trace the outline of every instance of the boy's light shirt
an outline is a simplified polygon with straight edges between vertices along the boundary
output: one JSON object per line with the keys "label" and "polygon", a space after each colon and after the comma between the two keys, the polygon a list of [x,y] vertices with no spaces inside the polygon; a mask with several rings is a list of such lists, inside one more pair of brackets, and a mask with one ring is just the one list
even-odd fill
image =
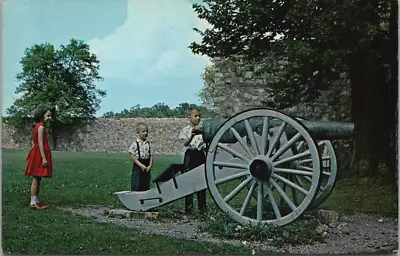
{"label": "boy's light shirt", "polygon": [[[194,136],[190,143],[186,148],[189,149],[195,149],[202,150],[206,148],[206,145],[203,140],[201,134],[199,134]],[[191,136],[192,131],[193,127],[189,125],[189,126],[184,127],[180,132],[179,137],[179,139],[189,139]]]}
{"label": "boy's light shirt", "polygon": [[137,158],[139,158],[139,156],[136,142],[139,142],[140,154],[141,159],[149,159],[152,154],[152,152],[150,152],[150,144],[148,140],[144,141],[143,141],[138,138],[130,145],[128,152],[133,155]]}

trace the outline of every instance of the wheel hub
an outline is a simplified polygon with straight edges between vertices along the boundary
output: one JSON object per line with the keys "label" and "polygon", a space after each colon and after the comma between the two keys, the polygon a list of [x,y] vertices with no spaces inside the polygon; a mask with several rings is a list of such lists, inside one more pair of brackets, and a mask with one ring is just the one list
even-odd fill
{"label": "wheel hub", "polygon": [[257,179],[262,181],[266,181],[269,180],[273,172],[273,168],[272,163],[269,159],[265,159],[260,157],[261,158],[255,158],[250,165],[249,168],[251,175]]}

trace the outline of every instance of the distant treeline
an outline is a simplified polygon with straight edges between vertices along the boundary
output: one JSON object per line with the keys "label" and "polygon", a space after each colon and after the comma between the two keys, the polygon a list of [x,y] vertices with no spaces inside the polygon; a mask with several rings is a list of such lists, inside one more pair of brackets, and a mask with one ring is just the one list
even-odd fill
{"label": "distant treeline", "polygon": [[172,109],[167,105],[163,103],[158,103],[151,107],[145,107],[141,108],[140,105],[136,105],[129,109],[125,109],[119,112],[120,113],[115,113],[111,111],[106,113],[101,117],[106,118],[182,118],[187,117],[187,112],[190,107],[195,107],[199,108],[202,116],[202,118],[211,118],[216,116],[216,113],[202,106],[198,106],[194,104],[185,103],[181,103],[176,107]]}

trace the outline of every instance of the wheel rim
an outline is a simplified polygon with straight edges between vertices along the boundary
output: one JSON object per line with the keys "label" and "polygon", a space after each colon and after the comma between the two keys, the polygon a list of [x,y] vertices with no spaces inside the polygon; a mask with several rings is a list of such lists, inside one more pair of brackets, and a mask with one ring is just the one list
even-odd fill
{"label": "wheel rim", "polygon": [[[267,109],[257,109],[243,112],[226,121],[219,129],[212,140],[208,151],[206,165],[206,181],[211,194],[216,204],[234,220],[244,225],[272,224],[281,226],[291,223],[303,213],[314,199],[319,185],[321,172],[319,152],[313,140],[303,125],[297,121],[280,112]],[[290,154],[290,147],[300,140],[304,140],[309,152],[303,155],[311,158],[312,171],[307,171],[285,168],[286,164],[301,158],[302,156]],[[285,173],[304,175],[311,178],[310,184],[306,189],[283,177]],[[283,182],[303,195],[301,202],[292,202],[290,194],[285,193],[277,182]],[[257,143],[254,131],[250,125],[253,118],[263,119],[261,142]],[[277,150],[276,146],[284,135],[284,130],[289,127],[293,127],[297,133]],[[233,133],[238,141],[234,146],[225,145],[219,141],[227,131]],[[275,200],[279,197],[289,205],[290,212],[281,213]],[[235,129],[235,124],[243,123],[247,133],[243,138]],[[273,127],[272,123],[278,123],[277,132],[268,143],[268,134]],[[266,195],[272,205],[273,213],[269,214],[264,209]],[[256,190],[257,200],[251,197]],[[242,190],[249,185],[249,191]]]}

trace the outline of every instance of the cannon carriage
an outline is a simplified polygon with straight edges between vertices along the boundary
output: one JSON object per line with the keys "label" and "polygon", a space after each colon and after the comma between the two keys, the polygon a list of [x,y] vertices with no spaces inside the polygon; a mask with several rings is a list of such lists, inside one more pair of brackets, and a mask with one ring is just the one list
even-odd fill
{"label": "cannon carriage", "polygon": [[318,207],[329,195],[334,187],[337,171],[337,162],[333,146],[329,140],[336,139],[351,139],[354,135],[354,127],[353,123],[307,121],[294,118],[275,110],[269,109],[252,109],[238,114],[228,119],[213,119],[204,121],[202,127],[203,140],[208,144],[207,151],[206,163],[182,174],[182,164],[171,164],[166,170],[153,180],[155,187],[147,191],[141,192],[122,191],[115,193],[123,205],[130,210],[145,211],[158,207],[202,190],[208,189],[213,199],[220,209],[236,221],[244,225],[272,224],[282,226],[292,223],[306,211]]}

